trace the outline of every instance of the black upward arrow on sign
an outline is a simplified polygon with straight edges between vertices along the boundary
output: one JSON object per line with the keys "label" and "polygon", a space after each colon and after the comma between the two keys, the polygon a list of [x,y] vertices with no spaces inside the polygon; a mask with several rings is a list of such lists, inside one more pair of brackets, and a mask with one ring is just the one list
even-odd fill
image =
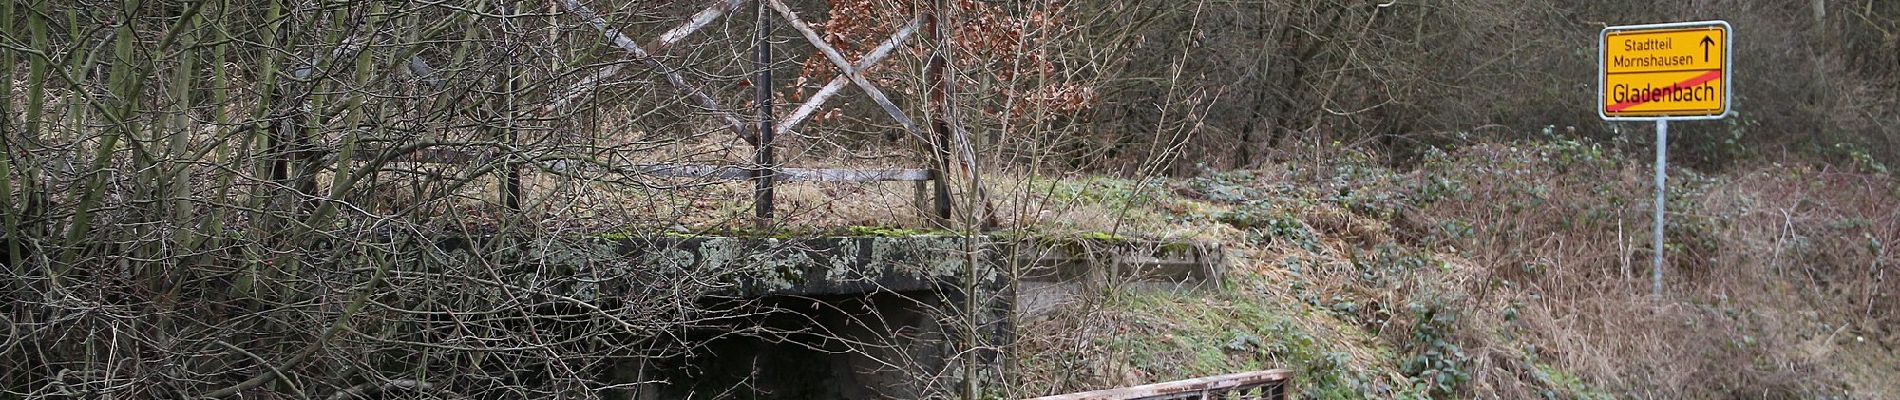
{"label": "black upward arrow on sign", "polygon": [[1704,62],[1708,62],[1709,54],[1709,47],[1715,44],[1711,37],[1706,35],[1700,42],[1704,50]]}

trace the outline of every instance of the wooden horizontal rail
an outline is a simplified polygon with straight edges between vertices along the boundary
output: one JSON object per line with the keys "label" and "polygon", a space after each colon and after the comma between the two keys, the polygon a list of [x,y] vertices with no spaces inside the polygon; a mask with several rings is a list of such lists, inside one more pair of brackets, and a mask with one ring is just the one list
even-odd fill
{"label": "wooden horizontal rail", "polygon": [[1290,397],[1292,371],[1280,369],[1247,372],[1104,390],[1040,397],[1027,400],[1150,400],[1173,399],[1217,399],[1233,398],[1226,395],[1249,390],[1260,391],[1251,395],[1243,394],[1237,398],[1282,400]]}
{"label": "wooden horizontal rail", "polygon": [[[935,171],[924,169],[835,169],[813,168],[788,168],[775,168],[774,180],[781,182],[810,182],[819,181],[842,182],[908,181],[929,181],[935,178]],[[633,164],[615,167],[611,169],[665,177],[728,180],[749,180],[754,178],[755,168],[743,166],[682,164]],[[559,171],[578,169],[591,169],[591,167],[577,167],[574,163],[553,162],[546,164],[549,168]]]}
{"label": "wooden horizontal rail", "polygon": [[802,181],[834,181],[847,182],[894,181],[909,181],[916,182],[935,180],[935,171],[924,169],[818,169],[796,168],[781,168],[777,170],[781,180],[797,182]]}
{"label": "wooden horizontal rail", "polygon": [[[730,180],[748,180],[753,178],[753,167],[722,165],[672,164],[635,164],[609,168],[600,168],[592,165],[562,160],[541,163],[546,167],[560,171],[611,169],[667,177]],[[818,182],[929,181],[935,179],[935,171],[926,169],[854,169],[832,168],[782,168],[776,168],[775,180],[782,182]],[[430,148],[419,150],[396,158],[391,161],[439,164],[463,164],[487,162],[494,159],[487,155],[455,150]],[[356,159],[364,161],[373,160],[378,157],[378,151],[362,151],[355,154]]]}
{"label": "wooden horizontal rail", "polygon": [[[949,219],[950,204],[938,171],[927,169],[853,169],[831,168],[779,168],[770,168],[771,181],[782,182],[887,182],[891,181],[912,182],[915,186],[914,205],[920,210],[927,210],[932,217],[942,220]],[[753,180],[760,177],[755,172],[764,170],[756,167],[727,165],[662,164],[630,164],[610,165],[582,160],[541,160],[530,163],[558,172],[572,172],[581,171],[647,175],[663,177],[737,181]],[[394,157],[387,161],[396,162],[436,164],[477,164],[500,161],[490,153],[466,152],[447,149],[424,148]],[[520,190],[517,169],[508,168],[499,199],[510,208],[516,208],[520,198]],[[387,150],[355,152],[354,158],[360,161],[378,161]],[[933,185],[938,194],[933,197],[928,194]],[[760,204],[771,204],[768,200]]]}
{"label": "wooden horizontal rail", "polygon": [[[776,168],[774,180],[782,182],[804,182],[819,181],[842,182],[908,181],[928,181],[934,179],[934,171],[923,169],[832,169],[810,168]],[[732,166],[662,164],[631,165],[629,168],[653,175],[671,177],[738,180],[747,180],[753,178],[753,168]]]}

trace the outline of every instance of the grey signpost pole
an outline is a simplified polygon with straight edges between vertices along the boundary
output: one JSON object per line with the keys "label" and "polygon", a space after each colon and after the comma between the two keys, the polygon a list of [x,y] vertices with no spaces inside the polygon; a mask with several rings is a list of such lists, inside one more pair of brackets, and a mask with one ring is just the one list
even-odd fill
{"label": "grey signpost pole", "polygon": [[[1662,299],[1665,252],[1666,200],[1666,169],[1669,121],[1674,120],[1713,120],[1726,118],[1733,100],[1728,94],[1733,85],[1728,55],[1732,53],[1733,43],[1729,38],[1730,26],[1726,21],[1716,20],[1605,27],[1599,36],[1598,113],[1605,121],[1652,121],[1656,124],[1655,197],[1652,239],[1652,296]],[[1694,96],[1677,96],[1690,88],[1719,80],[1719,88],[1712,88],[1716,104],[1695,104],[1710,93],[1689,91]],[[1630,108],[1665,99],[1674,100],[1661,106],[1634,111]],[[1611,48],[1609,41],[1612,32],[1623,38],[1620,47]],[[1611,51],[1620,52],[1616,58],[1620,71],[1610,71]],[[1620,74],[1616,83],[1618,92],[1611,92],[1611,74]],[[1681,73],[1700,74],[1686,80],[1690,75],[1668,75]],[[1718,57],[1712,57],[1711,49],[1719,50]],[[1655,67],[1654,62],[1674,69]]]}
{"label": "grey signpost pole", "polygon": [[1656,147],[1655,182],[1655,203],[1653,239],[1652,295],[1660,300],[1662,294],[1663,282],[1665,210],[1666,176],[1666,164],[1668,129],[1668,118],[1656,119],[1656,132],[1657,136]]}

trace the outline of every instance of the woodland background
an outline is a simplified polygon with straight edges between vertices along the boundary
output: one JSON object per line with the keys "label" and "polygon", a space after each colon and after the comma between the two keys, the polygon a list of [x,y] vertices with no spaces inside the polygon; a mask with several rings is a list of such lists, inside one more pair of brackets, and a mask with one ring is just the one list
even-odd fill
{"label": "woodland background", "polygon": [[[656,340],[677,329],[730,329],[729,308],[713,309],[695,300],[719,287],[695,276],[623,303],[597,304],[559,296],[555,287],[512,284],[508,277],[573,275],[567,266],[613,264],[601,254],[520,254],[505,246],[452,253],[416,250],[445,236],[479,234],[547,244],[611,232],[692,231],[749,227],[746,186],[645,176],[630,163],[747,164],[751,159],[759,5],[730,1],[551,0],[547,1],[24,0],[0,5],[0,247],[6,275],[0,279],[0,365],[32,367],[0,369],[0,397],[362,397],[397,391],[480,397],[576,397],[625,389],[626,380],[602,374],[622,360],[679,355],[693,344]],[[959,211],[986,202],[964,192],[990,184],[1007,229],[1104,221],[1097,231],[1160,227],[1129,222],[1130,209],[1177,204],[1153,199],[1149,184],[1170,178],[1237,179],[1244,183],[1173,190],[1204,199],[1266,182],[1274,169],[1329,183],[1313,202],[1340,202],[1372,184],[1322,171],[1419,171],[1410,177],[1471,167],[1474,199],[1415,206],[1472,235],[1406,245],[1479,249],[1474,268],[1515,273],[1549,246],[1511,240],[1530,228],[1552,242],[1593,242],[1592,262],[1629,257],[1620,217],[1579,225],[1545,217],[1548,186],[1517,191],[1519,178],[1483,175],[1506,170],[1604,198],[1561,210],[1642,218],[1641,156],[1653,146],[1649,124],[1602,122],[1594,111],[1597,36],[1606,25],[1721,19],[1734,25],[1734,114],[1726,120],[1675,124],[1671,162],[1776,190],[1794,211],[1832,193],[1824,212],[1768,214],[1737,206],[1755,227],[1734,235],[1836,256],[1796,270],[1812,282],[1820,321],[1891,327],[1887,244],[1895,239],[1889,167],[1900,158],[1900,2],[1877,0],[1498,0],[1004,1],[807,0],[786,2],[852,60],[922,15],[932,16],[889,59],[864,73],[922,126],[955,125],[970,133],[972,153],[954,156],[927,135],[904,131],[852,86],[777,144],[783,166],[914,167],[966,161],[991,179],[959,174]],[[789,230],[871,224],[976,230],[973,219],[931,226],[912,212],[865,206],[904,202],[908,189],[819,185],[786,191],[783,222]],[[839,72],[782,22],[769,31],[776,115],[784,116]],[[1712,381],[1736,390],[1799,381],[1776,372],[1743,371],[1711,381],[1698,368],[1646,386],[1632,378],[1657,370],[1626,369],[1572,362],[1587,383],[1669,396],[1668,382]],[[1620,287],[1600,271],[1567,277],[1512,278],[1554,288],[1546,317],[1641,303],[1584,303]],[[1517,150],[1525,142],[1565,144],[1605,175],[1602,191]],[[1615,330],[1578,335],[1632,345],[1619,355],[1704,353]],[[1452,382],[1434,394],[1506,393],[1512,378],[1480,378],[1476,389]],[[655,39],[707,9],[720,10],[705,28],[671,41]],[[1120,204],[1089,213],[1043,213],[1057,201]],[[1709,230],[1708,241],[1672,243],[1716,255],[1729,231]],[[1513,346],[1445,333],[1470,348]],[[1499,199],[1537,202],[1529,209],[1490,209]],[[1527,222],[1503,227],[1468,222],[1509,218]],[[1720,360],[1767,361],[1743,350]],[[1794,174],[1753,174],[1786,162]],[[650,55],[634,55],[621,42],[641,44]],[[1119,186],[1132,193],[1082,195]],[[1486,303],[1542,298],[1480,297]]]}

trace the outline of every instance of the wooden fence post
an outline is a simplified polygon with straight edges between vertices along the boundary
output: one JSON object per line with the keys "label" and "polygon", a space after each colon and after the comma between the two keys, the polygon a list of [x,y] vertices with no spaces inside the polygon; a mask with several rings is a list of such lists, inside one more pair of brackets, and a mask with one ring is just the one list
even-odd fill
{"label": "wooden fence post", "polygon": [[772,107],[773,97],[770,36],[769,31],[771,26],[768,5],[762,0],[758,7],[756,36],[755,67],[758,71],[754,84],[757,91],[756,101],[758,106],[759,124],[757,131],[754,177],[756,183],[755,196],[755,217],[758,229],[766,229],[772,226],[775,168],[772,140],[774,135]]}

